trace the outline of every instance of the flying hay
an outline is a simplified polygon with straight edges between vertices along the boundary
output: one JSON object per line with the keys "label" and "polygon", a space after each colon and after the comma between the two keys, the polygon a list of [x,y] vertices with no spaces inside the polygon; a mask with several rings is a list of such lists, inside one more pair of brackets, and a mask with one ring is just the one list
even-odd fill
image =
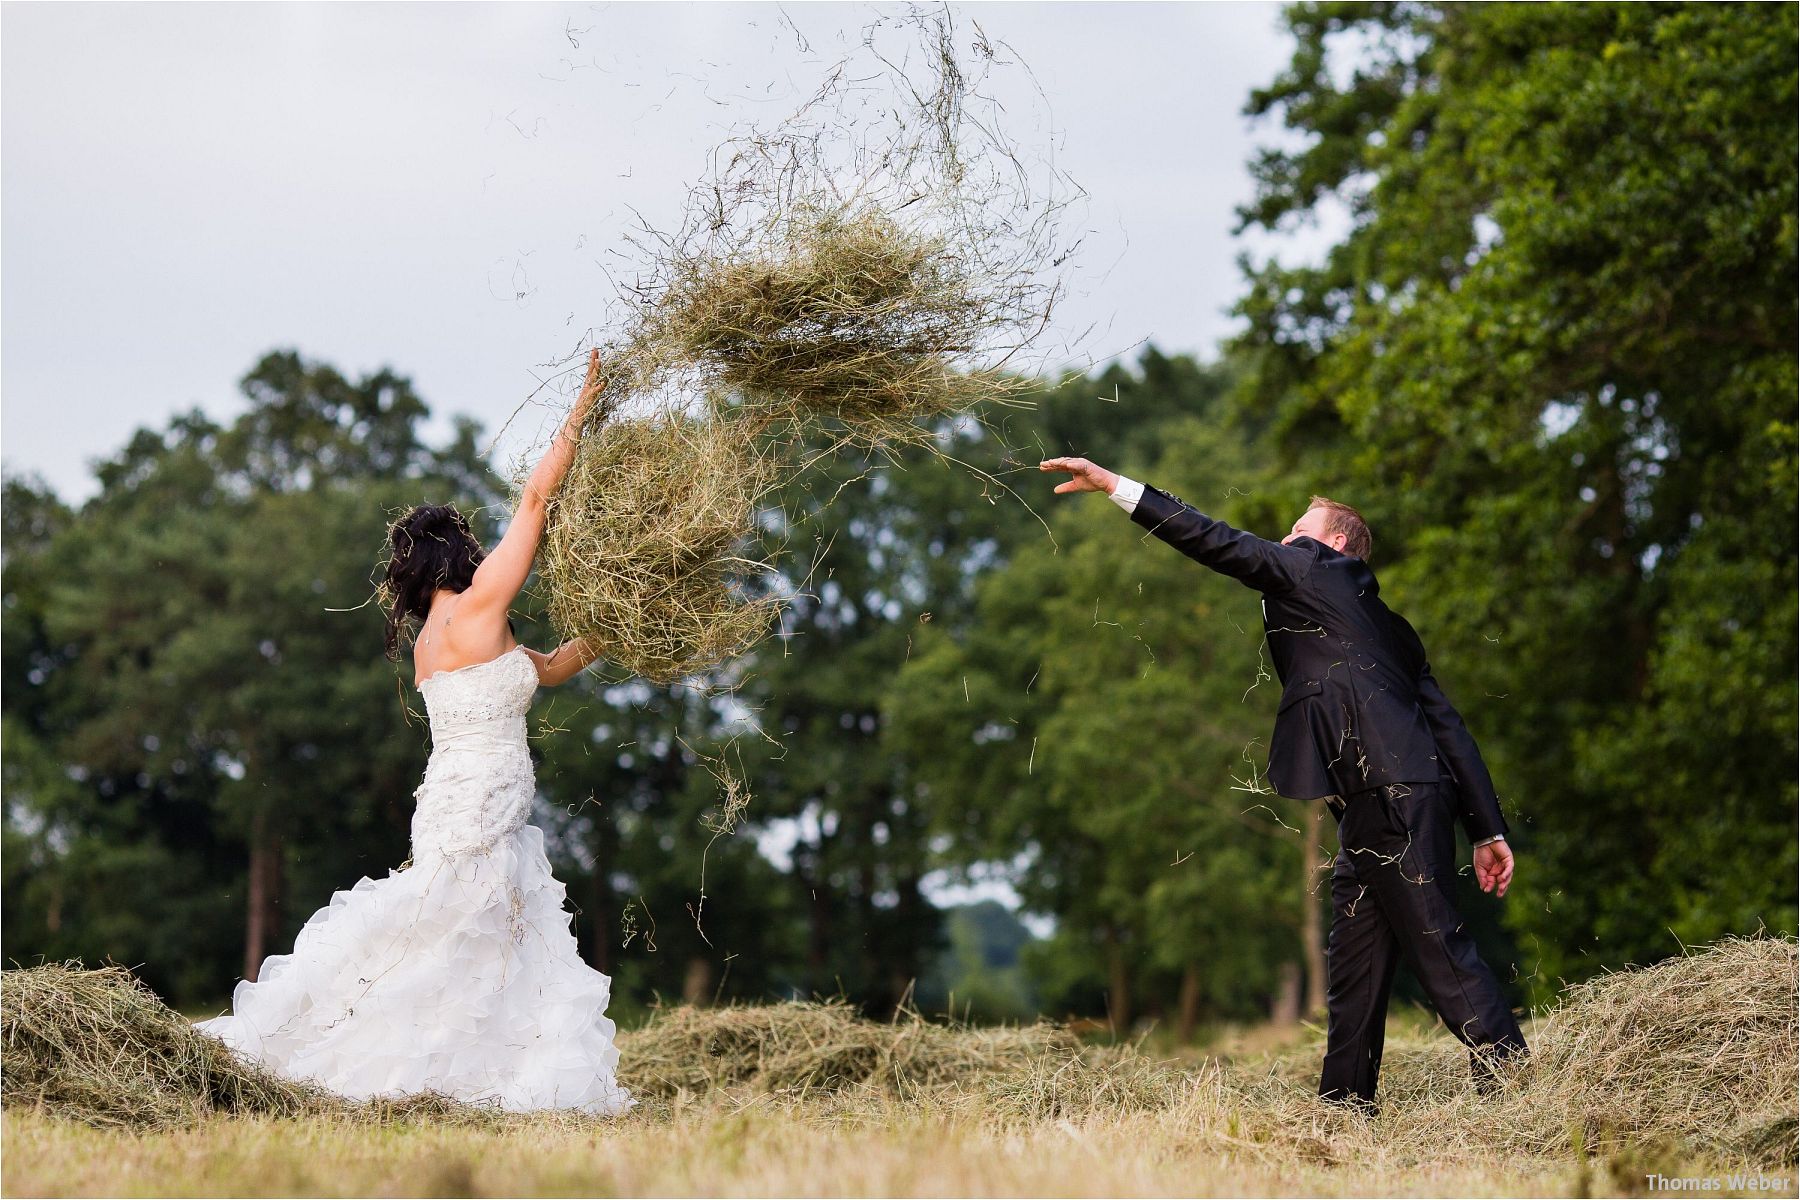
{"label": "flying hay", "polygon": [[[950,16],[905,22],[909,35],[923,31],[927,54],[892,60],[865,44],[874,71],[837,68],[817,94],[771,133],[750,127],[725,140],[672,233],[645,228],[630,239],[643,261],[635,282],[621,289],[617,317],[602,344],[607,383],[548,518],[544,576],[551,618],[564,638],[590,638],[614,665],[660,684],[697,673],[749,648],[766,629],[793,581],[780,577],[780,548],[757,548],[758,517],[819,458],[845,448],[889,453],[901,445],[931,448],[947,423],[1020,401],[1018,358],[1047,326],[1061,287],[1048,274],[1072,250],[1057,241],[1065,182],[1054,170],[1034,178],[998,132],[998,106],[979,89],[996,50],[977,31],[971,50],[982,69],[968,74],[953,51]],[[970,105],[990,105],[980,120],[966,119]],[[880,89],[878,110],[870,110],[869,88]]]}
{"label": "flying hay", "polygon": [[755,515],[774,483],[774,463],[733,423],[676,413],[611,420],[587,436],[551,506],[543,545],[544,571],[554,582],[549,594],[549,617],[562,630],[581,630],[601,640],[612,664],[654,682],[667,682],[712,666],[742,651],[764,631],[776,611],[772,599],[746,594],[764,564],[741,553],[753,536]]}

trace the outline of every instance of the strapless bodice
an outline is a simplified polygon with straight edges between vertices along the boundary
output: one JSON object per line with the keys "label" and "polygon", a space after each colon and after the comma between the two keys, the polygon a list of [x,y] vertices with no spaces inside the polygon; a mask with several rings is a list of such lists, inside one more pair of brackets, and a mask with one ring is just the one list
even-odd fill
{"label": "strapless bodice", "polygon": [[411,827],[414,861],[436,853],[454,858],[488,851],[497,839],[516,830],[529,815],[536,788],[527,739],[526,714],[539,684],[535,663],[520,645],[494,659],[431,675],[418,685],[427,708],[433,747],[421,784],[415,791],[416,806]]}
{"label": "strapless bodice", "polygon": [[430,675],[418,684],[428,712],[435,747],[441,734],[452,733],[461,725],[490,721],[502,717],[524,717],[539,685],[536,666],[522,645],[517,645],[493,659]]}

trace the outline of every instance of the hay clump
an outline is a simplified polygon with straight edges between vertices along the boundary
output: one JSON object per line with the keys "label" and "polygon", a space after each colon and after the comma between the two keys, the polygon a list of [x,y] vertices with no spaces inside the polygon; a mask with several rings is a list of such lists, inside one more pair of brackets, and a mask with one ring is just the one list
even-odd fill
{"label": "hay clump", "polygon": [[316,1084],[288,1079],[239,1057],[222,1041],[195,1028],[122,965],[88,969],[74,961],[0,971],[0,1092],[7,1107],[26,1107],[97,1127],[157,1131],[188,1128],[220,1115],[328,1119],[380,1125],[432,1123],[496,1127],[529,1122],[545,1114],[512,1113],[430,1092],[356,1102]]}
{"label": "hay clump", "polygon": [[[1800,985],[1800,958],[1794,938],[1727,938],[1708,948],[1647,967],[1610,973],[1572,987],[1541,1029],[1530,1081],[1516,1093],[1518,1125],[1532,1143],[1552,1142],[1579,1127],[1588,1145],[1667,1140],[1723,1152],[1739,1152],[1793,1117],[1800,1102],[1800,1027],[1796,1015],[1796,990]],[[1794,1146],[1789,1138],[1786,1163],[1794,1162]]]}
{"label": "hay clump", "polygon": [[94,1125],[154,1129],[188,1126],[218,1112],[287,1116],[320,1115],[340,1108],[342,1102],[323,1089],[286,1080],[239,1060],[225,1044],[194,1029],[126,969],[117,965],[89,971],[72,962],[0,972],[0,1072],[7,1105],[26,1105]]}
{"label": "hay clump", "polygon": [[772,598],[745,594],[763,563],[745,552],[755,533],[755,514],[774,483],[773,461],[759,451],[748,431],[724,421],[669,412],[610,421],[587,437],[552,505],[542,548],[546,574],[556,581],[549,591],[549,615],[557,627],[600,639],[615,666],[659,684],[708,668],[742,651],[766,629],[776,610]]}
{"label": "hay clump", "polygon": [[1163,1111],[1177,1104],[1194,1086],[1189,1073],[1172,1063],[1150,1059],[1131,1046],[1087,1046],[1064,1026],[1045,1021],[1030,1025],[985,1027],[931,1022],[908,1010],[886,1022],[864,1019],[847,1003],[834,1001],[704,1009],[681,1006],[622,1036],[621,1080],[642,1096],[667,1101],[682,1097],[739,1104],[758,1100],[803,1107],[814,1116],[882,1121],[904,1108],[1010,1125]]}
{"label": "hay clump", "polygon": [[1447,1034],[1393,1040],[1383,1060],[1376,1119],[1358,1122],[1314,1096],[1319,1061],[1317,1048],[1263,1063],[1227,1065],[1226,1082],[1259,1147],[1273,1161],[1324,1140],[1407,1165],[1499,1154],[1555,1157],[1668,1147],[1779,1167],[1794,1165],[1794,1114],[1800,1102],[1800,1032],[1794,1007],[1800,960],[1794,938],[1726,938],[1710,947],[1643,968],[1621,970],[1572,986],[1559,1005],[1527,1032],[1532,1060],[1493,1094],[1481,1095],[1471,1086],[1469,1052]]}
{"label": "hay clump", "polygon": [[908,228],[878,208],[845,204],[786,213],[768,240],[779,245],[709,250],[672,261],[671,279],[644,332],[660,357],[693,365],[708,378],[709,392],[728,414],[763,422],[829,422],[841,439],[861,445],[921,440],[931,420],[1011,399],[1019,384],[1015,379],[957,364],[980,348],[991,330],[1004,322],[969,260],[955,254],[946,235]]}
{"label": "hay clump", "polygon": [[621,1035],[621,1082],[646,1094],[667,1096],[681,1090],[702,1093],[737,1088],[796,1096],[835,1092],[870,1084],[902,1097],[951,1082],[1016,1073],[1045,1058],[1064,1060],[1080,1053],[1080,1043],[1063,1028],[1047,1023],[1015,1028],[963,1028],[935,1024],[908,1012],[887,1023],[867,1020],[845,1001],[698,1008],[682,1006],[660,1014],[643,1028]]}

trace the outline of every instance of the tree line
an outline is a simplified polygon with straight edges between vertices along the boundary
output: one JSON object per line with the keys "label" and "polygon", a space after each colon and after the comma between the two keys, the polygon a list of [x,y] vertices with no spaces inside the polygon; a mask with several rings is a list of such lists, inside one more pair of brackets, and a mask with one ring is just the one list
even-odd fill
{"label": "tree line", "polygon": [[[970,933],[929,902],[933,880],[999,874],[1055,929],[1017,964],[1045,1010],[1176,1026],[1319,1008],[1325,879],[1336,836],[1320,805],[1270,796],[1259,774],[1275,697],[1254,594],[1149,541],[1104,499],[1053,500],[1037,459],[1078,453],[1169,489],[1236,525],[1276,534],[1319,492],[1358,504],[1371,521],[1384,597],[1413,620],[1494,770],[1522,865],[1505,903],[1466,890],[1465,911],[1520,1002],[1546,1000],[1562,983],[1729,933],[1796,929],[1795,10],[1789,6],[1314,4],[1288,8],[1294,60],[1248,108],[1303,135],[1257,159],[1243,226],[1277,230],[1332,205],[1351,213],[1350,230],[1317,264],[1245,263],[1244,330],[1209,361],[1158,353],[1038,387],[1031,406],[939,430],[938,453],[828,462],[786,495],[767,526],[811,572],[773,637],[731,671],[729,692],[589,676],[540,694],[529,718],[548,842],[587,958],[614,977],[621,1004],[845,993],[873,1013],[920,1000],[917,981]],[[385,661],[373,591],[388,521],[413,503],[455,501],[495,540],[509,493],[466,418],[441,446],[421,439],[428,405],[396,371],[348,379],[329,365],[279,350],[241,381],[249,407],[227,425],[194,410],[136,435],[96,469],[97,494],[76,507],[30,476],[5,479],[0,688],[4,797],[0,929],[9,963],[68,957],[125,961],[177,1003],[216,1005],[335,890],[404,861],[412,794],[430,746],[409,664]],[[528,587],[515,612],[519,640],[550,645],[542,595]],[[735,831],[719,835],[724,767],[753,800]],[[978,1015],[1017,1015],[977,988]]]}

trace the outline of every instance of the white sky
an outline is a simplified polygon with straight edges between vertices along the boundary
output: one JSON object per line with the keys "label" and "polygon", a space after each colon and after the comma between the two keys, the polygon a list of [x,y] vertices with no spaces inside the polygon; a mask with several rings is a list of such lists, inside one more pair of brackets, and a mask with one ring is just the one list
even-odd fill
{"label": "white sky", "polygon": [[[776,7],[757,4],[7,4],[0,6],[0,455],[8,471],[38,471],[69,501],[92,494],[90,461],[192,405],[225,422],[244,407],[235,383],[266,350],[290,347],[354,376],[386,364],[411,377],[436,414],[426,436],[444,438],[453,411],[478,417],[491,438],[604,312],[612,290],[596,261],[617,248],[631,206],[666,224],[729,122],[784,114],[878,11],[865,5],[791,4],[784,11],[812,45],[806,54]],[[1006,92],[1022,143],[1055,129],[1059,165],[1092,194],[1085,215],[1090,233],[1058,322],[1065,337],[1093,325],[1084,357],[1107,358],[1148,338],[1166,350],[1208,352],[1234,325],[1224,312],[1240,291],[1233,208],[1250,196],[1245,161],[1278,134],[1239,115],[1251,88],[1271,81],[1291,51],[1272,3],[959,5],[954,12],[1017,50],[1048,96],[1048,112]],[[497,467],[539,438],[548,410],[528,407],[498,441]],[[1284,259],[1321,242],[1315,230],[1282,245]]]}

